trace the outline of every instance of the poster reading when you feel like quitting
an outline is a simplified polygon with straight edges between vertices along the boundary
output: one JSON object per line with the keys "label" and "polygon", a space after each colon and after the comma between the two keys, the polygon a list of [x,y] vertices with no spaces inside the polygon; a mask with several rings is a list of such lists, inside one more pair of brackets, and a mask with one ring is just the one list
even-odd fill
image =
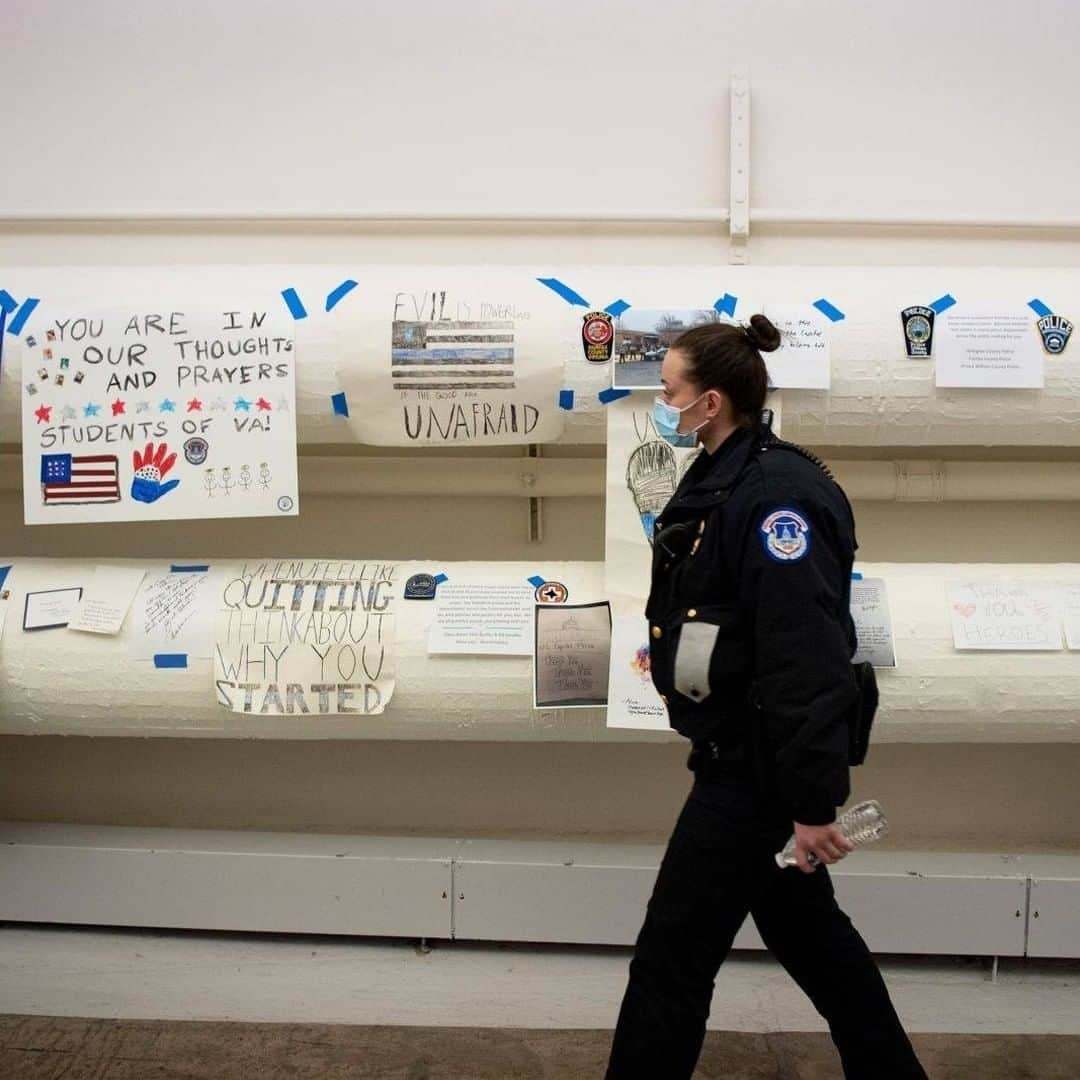
{"label": "poster reading when you feel like quitting", "polygon": [[71,311],[40,320],[22,340],[22,407],[25,519],[27,524],[294,515],[298,513],[295,411],[295,358],[293,332],[284,318],[258,308],[220,309]]}

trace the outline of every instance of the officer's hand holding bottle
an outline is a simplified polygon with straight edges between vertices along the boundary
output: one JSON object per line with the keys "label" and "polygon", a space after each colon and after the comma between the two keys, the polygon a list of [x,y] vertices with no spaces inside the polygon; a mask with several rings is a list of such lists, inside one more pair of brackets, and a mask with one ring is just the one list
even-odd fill
{"label": "officer's hand holding bottle", "polygon": [[841,827],[835,823],[820,825],[810,825],[794,822],[794,829],[796,866],[805,873],[813,873],[819,864],[831,865],[845,857],[856,846],[845,835]]}

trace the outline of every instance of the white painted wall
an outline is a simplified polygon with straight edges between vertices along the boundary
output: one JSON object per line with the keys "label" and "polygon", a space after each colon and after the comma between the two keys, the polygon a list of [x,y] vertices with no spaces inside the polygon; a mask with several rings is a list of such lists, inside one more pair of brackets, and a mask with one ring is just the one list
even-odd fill
{"label": "white painted wall", "polygon": [[727,87],[733,65],[748,65],[753,86],[753,202],[761,207],[879,211],[1001,211],[1074,214],[1080,162],[1068,145],[1077,93],[1072,57],[1080,44],[1080,12],[1071,0],[1036,0],[1019,10],[1007,0],[989,0],[976,9],[958,0],[912,0],[901,7],[852,1],[648,0],[460,0],[456,3],[331,0],[306,8],[279,0],[191,0],[181,5],[133,0],[7,0],[0,93],[21,131],[5,174],[4,204],[11,209],[250,211],[378,206],[477,205],[636,207],[725,205]]}
{"label": "white painted wall", "polygon": [[[336,0],[312,8],[234,0],[229,5],[8,0],[0,90],[17,124],[0,187],[0,286],[19,291],[4,268],[408,264],[719,266],[729,258],[723,228],[711,226],[499,226],[230,222],[51,224],[12,215],[161,211],[248,216],[290,209],[486,206],[702,207],[727,205],[727,91],[733,64],[749,65],[753,99],[753,206],[811,212],[1074,215],[1080,163],[1067,136],[1080,84],[1070,57],[1080,43],[1080,8],[1066,0],[980,6],[915,0],[901,9],[852,2],[615,2],[352,4]],[[237,742],[0,736],[0,817],[39,820],[245,828],[663,836],[687,782],[679,744]],[[419,560],[474,559],[476,534],[494,559],[599,560],[604,556],[601,499],[545,499],[543,540],[528,541],[524,499],[305,497],[303,517],[269,529],[260,521],[141,527],[23,528],[20,493],[0,490],[0,548],[14,556],[238,557],[314,551],[327,556],[379,551]],[[893,844],[1018,850],[1077,847],[1076,745],[882,745],[856,778],[859,794],[882,796],[896,822]],[[1076,559],[1077,503],[857,504],[863,559],[896,562],[1056,562]],[[752,266],[1074,267],[1076,232],[753,228]],[[1033,432],[1005,451],[1007,458],[1077,460],[1069,441],[1048,440]],[[944,460],[1000,459],[980,430],[969,445],[937,446]],[[2,450],[18,451],[17,434],[0,426]],[[890,460],[894,451],[869,443],[861,454]],[[585,456],[599,448],[575,446],[561,452]]]}

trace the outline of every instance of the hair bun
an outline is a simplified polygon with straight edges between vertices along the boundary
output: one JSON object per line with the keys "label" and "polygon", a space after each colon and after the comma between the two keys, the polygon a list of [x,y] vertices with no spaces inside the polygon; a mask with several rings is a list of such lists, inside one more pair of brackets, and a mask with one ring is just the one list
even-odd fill
{"label": "hair bun", "polygon": [[747,337],[751,344],[761,352],[772,352],[780,346],[781,340],[780,332],[764,314],[756,314],[751,317],[749,325],[744,328]]}

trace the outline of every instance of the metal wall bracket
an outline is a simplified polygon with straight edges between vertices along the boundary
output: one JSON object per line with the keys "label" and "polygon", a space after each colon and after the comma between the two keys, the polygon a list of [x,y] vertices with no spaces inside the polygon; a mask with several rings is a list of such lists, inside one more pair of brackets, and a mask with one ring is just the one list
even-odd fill
{"label": "metal wall bracket", "polygon": [[741,65],[733,70],[731,82],[730,149],[729,217],[730,240],[730,263],[743,265],[749,261],[748,246],[750,227],[750,91],[748,69]]}
{"label": "metal wall bracket", "polygon": [[[528,538],[530,542],[537,543],[543,540],[543,509],[541,497],[530,497],[528,515]],[[528,490],[535,486],[537,477],[534,469],[527,466],[522,470],[521,482],[524,489]],[[528,459],[539,459],[541,455],[541,448],[539,444],[529,444],[527,453]]]}

